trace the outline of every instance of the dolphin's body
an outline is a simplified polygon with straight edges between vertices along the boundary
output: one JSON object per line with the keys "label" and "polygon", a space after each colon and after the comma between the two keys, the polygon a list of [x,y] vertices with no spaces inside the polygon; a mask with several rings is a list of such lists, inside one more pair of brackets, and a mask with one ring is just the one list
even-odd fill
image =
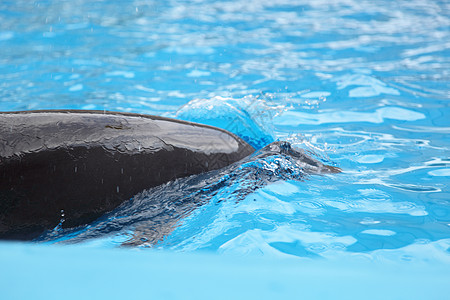
{"label": "dolphin's body", "polygon": [[63,226],[70,227],[89,223],[144,189],[156,186],[174,179],[221,168],[237,161],[253,153],[254,149],[240,138],[224,130],[208,126],[161,117],[128,113],[63,110],[59,111],[33,111],[0,113],[0,239],[31,239],[40,235],[43,231],[54,228],[64,219]]}

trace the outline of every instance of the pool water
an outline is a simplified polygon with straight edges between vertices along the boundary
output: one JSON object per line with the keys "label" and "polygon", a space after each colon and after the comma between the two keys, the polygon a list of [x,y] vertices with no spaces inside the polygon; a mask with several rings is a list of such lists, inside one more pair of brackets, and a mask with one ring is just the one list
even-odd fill
{"label": "pool water", "polygon": [[[305,176],[299,169],[291,176],[280,176],[288,162],[281,157],[255,162],[247,169],[247,165],[237,166],[239,177],[208,193],[206,188],[215,183],[194,179],[202,193],[179,193],[184,181],[178,181],[135,197],[131,202],[93,224],[72,230],[48,232],[35,241],[44,244],[76,244],[103,249],[120,247],[228,254],[247,257],[288,257],[301,260],[322,259],[335,260],[354,257],[375,261],[450,263],[450,4],[446,1],[373,1],[355,0],[329,1],[257,0],[235,1],[102,1],[72,0],[68,1],[1,1],[0,6],[0,111],[40,109],[91,109],[133,112],[166,116],[218,126],[236,133],[258,148],[277,140],[284,140],[325,162],[342,168],[341,174]],[[147,203],[157,198],[168,207],[174,198],[199,204],[180,208],[175,219],[160,218],[152,221]],[[273,176],[254,190],[245,174],[257,170],[272,172]],[[155,236],[154,231],[162,230],[155,222],[171,221],[170,226]]]}

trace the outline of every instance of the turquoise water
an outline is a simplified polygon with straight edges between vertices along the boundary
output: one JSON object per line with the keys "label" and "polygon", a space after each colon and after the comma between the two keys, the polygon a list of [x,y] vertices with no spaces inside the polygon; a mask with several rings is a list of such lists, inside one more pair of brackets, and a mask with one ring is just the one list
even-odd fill
{"label": "turquoise water", "polygon": [[[35,242],[47,244],[76,244],[104,249],[124,246],[186,252],[205,252],[251,257],[289,257],[300,260],[320,259],[335,260],[357,257],[371,261],[450,263],[450,50],[450,7],[447,1],[223,1],[78,1],[1,1],[0,6],[0,111],[67,108],[127,111],[167,116],[210,124],[235,132],[259,148],[272,141],[286,140],[316,157],[344,169],[342,174],[318,176],[279,176],[289,167],[284,159],[260,161],[249,172],[260,170],[275,174],[255,191],[250,189],[244,164],[238,180],[228,180],[214,192],[197,194],[177,193],[184,182],[176,182],[133,199],[134,206],[122,208],[94,224],[70,231],[49,233]],[[202,198],[201,205],[182,209],[172,225],[152,240],[156,226],[142,212],[148,213],[147,202],[157,195],[165,205],[174,197],[183,200]],[[204,188],[212,184],[197,180],[198,187]]]}

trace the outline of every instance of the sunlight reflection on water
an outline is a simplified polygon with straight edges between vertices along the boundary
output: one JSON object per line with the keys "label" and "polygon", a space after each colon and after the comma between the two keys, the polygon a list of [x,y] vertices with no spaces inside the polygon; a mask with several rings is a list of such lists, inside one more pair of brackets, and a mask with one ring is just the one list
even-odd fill
{"label": "sunlight reflection on water", "polygon": [[[342,174],[309,177],[304,181],[282,181],[270,184],[239,201],[234,198],[233,186],[222,189],[220,194],[226,201],[215,198],[185,218],[156,248],[183,251],[205,250],[237,254],[337,258],[355,253],[377,260],[419,260],[434,259],[449,262],[450,235],[449,182],[450,117],[448,83],[450,78],[449,7],[445,1],[294,1],[290,0],[210,1],[132,1],[126,4],[119,1],[28,1],[0,2],[0,111],[59,108],[128,111],[176,117],[223,127],[244,137],[258,149],[274,140],[287,140],[324,161],[336,164],[344,170]],[[97,247],[116,247],[128,239],[134,230],[132,226],[103,238],[84,242]]]}

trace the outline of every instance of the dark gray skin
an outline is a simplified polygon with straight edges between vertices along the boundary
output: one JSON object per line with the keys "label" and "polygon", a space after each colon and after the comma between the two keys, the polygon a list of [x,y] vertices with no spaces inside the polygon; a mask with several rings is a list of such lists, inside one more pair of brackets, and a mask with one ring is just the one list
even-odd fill
{"label": "dark gray skin", "polygon": [[230,201],[237,203],[264,186],[273,182],[290,180],[303,181],[313,174],[329,174],[342,172],[339,168],[325,165],[301,150],[292,148],[289,142],[279,141],[270,144],[251,155],[239,161],[221,169],[179,179],[142,191],[116,209],[86,226],[60,231],[49,231],[36,239],[43,242],[50,241],[65,244],[78,243],[111,235],[123,235],[126,231],[127,240],[120,245],[125,246],[141,246],[150,247],[162,240],[181,224],[179,222],[201,206],[208,203],[212,200],[217,204],[223,201]]}
{"label": "dark gray skin", "polygon": [[59,111],[33,111],[0,113],[0,239],[14,239],[25,240],[37,237],[44,231],[54,228],[59,224],[64,213],[64,227],[72,227],[89,223],[145,189],[157,186],[174,179],[222,168],[242,159],[255,151],[252,147],[238,137],[224,130],[208,126],[161,117],[128,113],[93,111],[80,111],[63,110]]}

